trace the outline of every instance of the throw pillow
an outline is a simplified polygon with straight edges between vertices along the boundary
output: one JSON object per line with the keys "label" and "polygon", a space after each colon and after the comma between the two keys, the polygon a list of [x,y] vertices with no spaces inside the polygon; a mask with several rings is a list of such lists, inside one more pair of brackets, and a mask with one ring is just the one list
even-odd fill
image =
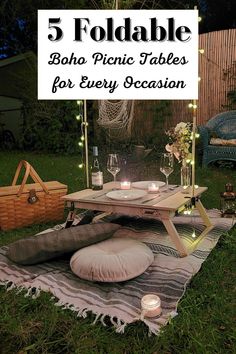
{"label": "throw pillow", "polygon": [[114,232],[122,226],[111,223],[96,223],[94,224],[82,225],[66,229],[40,234],[22,239],[10,244],[7,253],[9,259],[17,263],[24,265],[30,265],[40,263],[49,260],[67,253],[72,252],[94,243],[102,241],[112,236]]}
{"label": "throw pillow", "polygon": [[131,279],[143,273],[152,263],[154,259],[154,255],[148,246],[141,242],[133,239],[125,238],[112,238],[96,244],[86,247],[76,252],[72,257],[70,262],[71,270],[78,276],[83,279],[94,281],[107,282],[118,282]]}

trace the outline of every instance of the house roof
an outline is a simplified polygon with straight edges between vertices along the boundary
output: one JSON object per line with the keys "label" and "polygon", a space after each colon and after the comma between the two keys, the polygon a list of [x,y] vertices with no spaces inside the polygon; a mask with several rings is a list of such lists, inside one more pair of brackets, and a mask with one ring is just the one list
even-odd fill
{"label": "house roof", "polygon": [[[0,83],[1,81],[0,90],[0,96],[6,96],[16,98],[23,98],[23,88],[28,85],[27,83],[29,75],[35,75],[36,71],[35,72],[36,60],[36,55],[32,52],[27,52],[27,53],[16,55],[16,56],[0,60]],[[36,81],[36,77],[35,79],[31,81]]]}

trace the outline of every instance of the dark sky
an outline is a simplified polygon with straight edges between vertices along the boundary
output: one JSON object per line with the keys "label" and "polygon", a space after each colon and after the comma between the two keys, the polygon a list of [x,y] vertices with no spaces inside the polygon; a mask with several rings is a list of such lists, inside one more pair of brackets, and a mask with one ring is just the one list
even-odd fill
{"label": "dark sky", "polygon": [[[11,2],[3,2],[0,0],[0,59],[30,50],[37,52],[37,8],[63,8],[63,4],[72,3],[74,1],[56,0],[33,0],[16,0],[13,7]],[[163,0],[155,2],[149,0],[145,1],[137,1],[133,7],[138,9],[144,3],[143,8],[172,8],[182,8],[184,7],[193,8],[194,4],[198,6],[202,20],[199,25],[199,33],[203,33],[207,32],[232,28],[236,28],[236,0],[197,0],[199,1],[189,0],[188,5],[186,1],[179,0],[175,1],[167,0]],[[95,1],[77,0],[76,5],[80,4],[84,8],[92,8]],[[101,1],[97,0],[97,4],[100,5]]]}

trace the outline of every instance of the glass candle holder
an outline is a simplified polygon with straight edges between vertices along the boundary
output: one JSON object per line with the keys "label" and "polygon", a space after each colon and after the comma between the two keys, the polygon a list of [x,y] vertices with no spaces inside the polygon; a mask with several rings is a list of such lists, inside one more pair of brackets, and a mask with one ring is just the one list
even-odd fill
{"label": "glass candle holder", "polygon": [[148,186],[148,192],[151,193],[158,193],[159,191],[159,187],[156,183],[152,182],[153,183],[149,183]]}
{"label": "glass candle holder", "polygon": [[162,311],[161,306],[161,302],[160,298],[156,295],[152,294],[150,294],[143,296],[143,298],[141,300],[141,304],[142,316],[145,317],[155,317],[160,315]]}
{"label": "glass candle holder", "polygon": [[129,190],[131,187],[131,182],[129,181],[121,181],[120,184],[120,189],[123,190]]}

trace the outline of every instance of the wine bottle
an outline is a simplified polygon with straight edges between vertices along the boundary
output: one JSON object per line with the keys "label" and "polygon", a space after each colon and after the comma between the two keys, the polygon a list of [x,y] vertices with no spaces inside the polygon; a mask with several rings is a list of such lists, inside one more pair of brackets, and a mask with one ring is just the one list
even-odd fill
{"label": "wine bottle", "polygon": [[103,189],[103,173],[101,169],[101,166],[99,162],[98,155],[98,148],[97,146],[93,146],[93,154],[92,173],[92,184],[92,189],[95,190],[99,190]]}

